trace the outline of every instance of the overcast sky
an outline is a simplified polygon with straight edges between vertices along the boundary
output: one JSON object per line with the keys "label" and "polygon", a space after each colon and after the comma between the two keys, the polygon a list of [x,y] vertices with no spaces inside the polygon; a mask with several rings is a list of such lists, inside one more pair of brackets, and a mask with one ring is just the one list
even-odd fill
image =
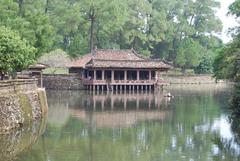
{"label": "overcast sky", "polygon": [[235,19],[233,18],[235,17],[230,16],[226,16],[226,15],[228,11],[228,6],[236,0],[219,0],[221,3],[221,8],[218,10],[217,15],[218,16],[219,16],[223,23],[223,29],[221,37],[224,42],[226,43],[230,41],[231,39],[230,35],[227,35],[227,33],[228,29],[237,25],[237,23]]}

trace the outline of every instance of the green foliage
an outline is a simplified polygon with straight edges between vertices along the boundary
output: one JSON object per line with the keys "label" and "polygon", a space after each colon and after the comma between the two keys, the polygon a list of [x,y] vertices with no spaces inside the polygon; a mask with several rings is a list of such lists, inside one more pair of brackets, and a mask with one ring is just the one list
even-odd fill
{"label": "green foliage", "polygon": [[56,0],[24,0],[20,1],[10,0],[1,0],[0,5],[0,24],[11,28],[17,31],[32,45],[37,49],[37,57],[39,57],[44,53],[60,48],[66,52],[72,57],[74,57],[85,54],[93,47],[103,48],[126,49],[133,48],[144,55],[167,60],[172,62],[177,66],[184,68],[193,68],[199,65],[202,59],[203,51],[210,53],[217,47],[221,46],[221,41],[213,35],[221,31],[222,26],[220,20],[215,15],[215,8],[219,7],[217,0],[211,0],[197,1],[193,0],[183,1],[179,0],[175,1],[161,0],[120,0]]}
{"label": "green foliage", "polygon": [[240,44],[236,38],[233,43],[228,45],[220,51],[214,61],[213,68],[214,66],[214,75],[216,79],[228,79],[238,81],[240,81],[240,46],[239,46]]}
{"label": "green foliage", "polygon": [[2,26],[1,28],[0,26],[0,71],[7,72],[11,72],[20,71],[23,69],[27,68],[29,64],[33,63],[34,61],[36,50],[35,48],[31,46],[24,40],[19,36],[19,34],[13,31],[8,28]]}
{"label": "green foliage", "polygon": [[194,69],[195,73],[200,74],[211,74],[213,69],[212,70],[213,61],[213,57],[212,55],[214,54],[210,53],[205,53],[200,61],[199,65]]}
{"label": "green foliage", "polygon": [[[214,61],[214,66],[213,64],[214,70],[214,75],[216,78],[217,79],[228,79],[233,80],[239,82],[240,80],[240,36],[239,27],[236,27],[235,30],[235,36],[232,42],[224,47],[223,49],[219,51]],[[237,19],[240,15],[240,1],[238,0],[236,0],[229,8],[229,14],[235,15]]]}
{"label": "green foliage", "polygon": [[36,48],[38,49],[36,57],[37,56],[41,54],[43,52],[50,50],[52,46],[54,38],[53,26],[50,24],[49,17],[42,12],[42,8],[40,8],[44,5],[41,1],[37,0],[36,1],[30,0],[23,0],[23,5],[21,10],[19,5],[20,1],[17,2],[12,0],[3,0],[1,1],[0,2],[0,25],[4,26],[9,27],[14,30],[19,32],[20,36],[24,38],[30,44]]}
{"label": "green foliage", "polygon": [[179,50],[178,48],[179,53],[176,58],[176,62],[180,67],[185,68],[189,68],[197,66],[199,63],[202,52],[204,50],[202,46],[197,42],[192,40],[193,39],[188,39],[184,41],[182,41],[179,45]]}

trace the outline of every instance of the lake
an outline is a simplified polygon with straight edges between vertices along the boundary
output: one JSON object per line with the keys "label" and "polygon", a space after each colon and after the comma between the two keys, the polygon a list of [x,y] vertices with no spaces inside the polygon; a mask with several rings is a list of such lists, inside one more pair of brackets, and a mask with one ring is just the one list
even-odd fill
{"label": "lake", "polygon": [[[95,93],[84,91],[47,91],[49,107],[48,117],[43,122],[34,124],[15,131],[8,135],[0,136],[0,159],[19,161],[196,161],[219,160],[240,160],[240,145],[232,128],[230,119],[229,102],[232,89],[224,85],[189,85],[172,87],[162,92],[101,92]],[[164,97],[169,91],[175,98],[168,98]]]}

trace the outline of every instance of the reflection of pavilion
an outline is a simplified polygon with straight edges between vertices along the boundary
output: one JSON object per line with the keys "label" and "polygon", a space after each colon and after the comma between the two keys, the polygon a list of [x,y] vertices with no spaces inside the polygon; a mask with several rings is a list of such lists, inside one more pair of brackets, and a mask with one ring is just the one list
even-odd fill
{"label": "reflection of pavilion", "polygon": [[66,91],[52,92],[52,94],[50,90],[48,94],[49,98],[49,113],[50,119],[48,119],[49,123],[54,124],[59,126],[63,126],[68,120],[71,115],[87,123],[89,123],[91,119],[97,127],[131,126],[135,124],[139,121],[150,120],[162,120],[166,118],[171,112],[168,106],[169,102],[169,98],[164,97],[164,93],[160,92],[152,92],[148,91],[142,92],[129,92],[125,91],[121,92],[110,91],[106,92],[102,91],[101,92],[83,91]]}
{"label": "reflection of pavilion", "polygon": [[142,111],[136,110],[138,111],[122,111],[102,112],[89,112],[82,110],[77,110],[71,109],[70,111],[73,116],[81,120],[82,120],[88,124],[92,127],[101,128],[105,128],[124,127],[130,127],[137,124],[138,122],[145,121],[155,120],[158,121],[163,120],[169,116],[171,115],[170,111],[166,110],[146,111],[140,110]]}
{"label": "reflection of pavilion", "polygon": [[155,120],[164,120],[169,114],[170,116],[170,111],[167,106],[169,100],[163,96],[163,93],[138,93],[140,92],[134,93],[121,93],[121,94],[113,92],[109,92],[104,94],[95,94],[89,95],[83,98],[84,109],[80,107],[80,108],[70,108],[70,113],[75,117],[89,124],[93,127],[129,127],[136,124],[140,121]]}
{"label": "reflection of pavilion", "polygon": [[83,103],[85,107],[89,109],[96,110],[98,111],[99,109],[104,110],[129,110],[129,109],[133,110],[145,109],[143,110],[149,109],[147,110],[154,109],[158,109],[166,107],[169,100],[168,98],[165,98],[163,93],[157,92],[149,92],[145,93],[141,92],[123,92],[118,93],[116,92],[98,93],[93,93],[89,92],[89,95],[85,98],[83,98]]}

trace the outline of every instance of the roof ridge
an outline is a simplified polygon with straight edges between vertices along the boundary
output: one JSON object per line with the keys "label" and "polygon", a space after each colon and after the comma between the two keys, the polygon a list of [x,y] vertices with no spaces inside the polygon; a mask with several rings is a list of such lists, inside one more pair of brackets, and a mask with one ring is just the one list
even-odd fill
{"label": "roof ridge", "polygon": [[144,61],[149,62],[150,61],[159,62],[163,62],[164,64],[164,61],[159,59],[147,59],[133,60],[128,60],[114,59],[109,60],[111,59],[95,59],[95,58],[92,60],[97,61],[133,61],[137,62],[140,61],[138,62]]}
{"label": "roof ridge", "polygon": [[96,53],[98,51],[131,51],[131,49],[96,49]]}
{"label": "roof ridge", "polygon": [[151,60],[151,59],[138,53],[135,49],[132,48],[131,50],[134,55],[142,59]]}

